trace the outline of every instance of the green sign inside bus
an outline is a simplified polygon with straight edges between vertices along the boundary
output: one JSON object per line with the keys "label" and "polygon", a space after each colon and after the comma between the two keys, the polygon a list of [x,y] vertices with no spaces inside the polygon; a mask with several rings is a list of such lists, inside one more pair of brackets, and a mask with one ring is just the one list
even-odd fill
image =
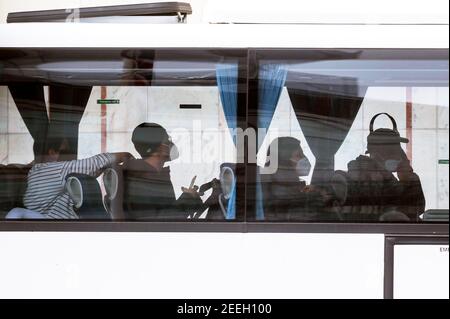
{"label": "green sign inside bus", "polygon": [[99,99],[98,101],[97,99],[97,104],[105,105],[112,104],[120,104],[120,100],[116,99]]}

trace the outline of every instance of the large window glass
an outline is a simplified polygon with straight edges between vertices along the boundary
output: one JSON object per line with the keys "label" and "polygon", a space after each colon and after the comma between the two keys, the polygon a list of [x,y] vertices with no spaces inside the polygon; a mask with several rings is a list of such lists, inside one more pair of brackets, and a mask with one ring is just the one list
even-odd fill
{"label": "large window glass", "polygon": [[448,123],[449,119],[448,50],[238,50],[42,49],[1,49],[0,55],[0,219],[7,220],[206,221],[421,223],[448,223],[449,200]]}
{"label": "large window glass", "polygon": [[260,221],[334,222],[402,222],[407,223],[448,222],[449,196],[448,165],[449,121],[448,50],[337,50],[331,51],[309,50],[260,50],[253,53],[255,59],[250,98],[254,110],[253,125],[259,129],[257,146],[258,154],[250,205],[255,213],[251,218]]}
{"label": "large window glass", "polygon": [[242,203],[241,165],[237,165],[237,146],[236,128],[245,126],[246,80],[246,51],[232,50],[213,51],[203,50],[75,50],[71,49],[19,50],[0,50],[0,219],[52,219],[158,221],[237,221],[243,219],[243,211],[236,203]]}

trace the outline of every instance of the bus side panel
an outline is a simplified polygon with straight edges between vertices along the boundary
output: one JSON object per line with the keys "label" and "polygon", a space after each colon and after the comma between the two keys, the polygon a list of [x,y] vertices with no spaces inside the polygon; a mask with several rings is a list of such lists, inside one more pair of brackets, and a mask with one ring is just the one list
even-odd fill
{"label": "bus side panel", "polygon": [[383,298],[384,252],[384,234],[291,234],[257,233],[87,233],[5,232],[0,234],[0,298],[225,298]]}

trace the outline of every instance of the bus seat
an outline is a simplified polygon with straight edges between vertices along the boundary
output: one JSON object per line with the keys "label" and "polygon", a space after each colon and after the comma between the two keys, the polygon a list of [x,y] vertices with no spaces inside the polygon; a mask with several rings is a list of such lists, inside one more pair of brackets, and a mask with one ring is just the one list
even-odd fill
{"label": "bus seat", "polygon": [[400,211],[394,206],[384,205],[381,197],[381,201],[377,192],[380,186],[380,183],[367,177],[367,175],[360,176],[356,174],[343,171],[336,171],[332,178],[331,187],[334,199],[333,206],[334,211],[338,214],[341,220],[349,220],[363,222],[406,222],[410,221],[409,217]]}
{"label": "bus seat", "polygon": [[341,221],[345,220],[343,208],[348,198],[348,177],[346,172],[340,171],[336,171],[334,175],[332,176],[331,181],[331,189],[334,196],[334,200],[332,202],[332,210]]}
{"label": "bus seat", "polygon": [[23,197],[26,190],[28,173],[31,169],[31,165],[26,165],[13,164],[9,165],[0,165],[0,219],[4,219],[8,212],[14,208],[19,207],[23,207]]}
{"label": "bus seat", "polygon": [[73,201],[75,206],[75,211],[77,212],[79,219],[84,220],[88,219],[93,220],[111,220],[111,215],[104,208],[100,186],[95,178],[88,175],[78,174],[71,174],[67,176],[65,187],[70,197]]}
{"label": "bus seat", "polygon": [[106,209],[115,221],[116,220],[124,219],[123,206],[123,176],[121,167],[119,165],[115,165],[113,168],[109,168],[104,171],[103,178],[103,182],[105,187],[106,193],[104,197],[104,205]]}
{"label": "bus seat", "polygon": [[334,199],[333,204],[333,210],[337,213],[341,220],[348,220],[364,222],[372,221],[373,222],[378,221],[384,212],[382,207],[374,203],[370,198],[373,194],[370,193],[371,188],[369,182],[360,180],[347,172],[338,170],[334,172],[331,181],[331,187]]}

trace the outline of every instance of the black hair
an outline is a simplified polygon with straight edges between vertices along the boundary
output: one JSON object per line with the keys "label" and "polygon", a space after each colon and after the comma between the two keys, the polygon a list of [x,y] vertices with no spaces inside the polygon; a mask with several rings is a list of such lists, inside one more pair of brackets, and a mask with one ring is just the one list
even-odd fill
{"label": "black hair", "polygon": [[274,144],[278,143],[278,163],[283,165],[284,164],[288,163],[291,158],[292,154],[297,151],[303,151],[301,147],[301,143],[298,139],[291,137],[279,137],[272,142],[268,150],[267,155],[268,156],[272,155],[271,154],[271,149],[276,145]]}
{"label": "black hair", "polygon": [[[58,138],[50,137],[52,138],[48,138],[45,142],[45,147],[47,155],[51,150],[52,150],[58,153],[60,152],[61,147],[63,143],[63,140],[59,138]],[[36,146],[36,143],[35,144]]]}

